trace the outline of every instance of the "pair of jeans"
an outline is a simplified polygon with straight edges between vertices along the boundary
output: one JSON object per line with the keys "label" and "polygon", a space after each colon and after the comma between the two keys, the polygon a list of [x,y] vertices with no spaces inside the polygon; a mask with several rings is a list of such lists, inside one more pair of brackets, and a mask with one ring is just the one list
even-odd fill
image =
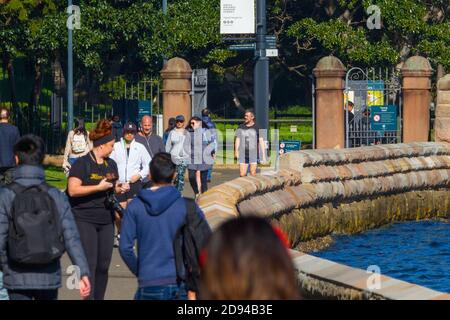
{"label": "pair of jeans", "polygon": [[134,299],[137,300],[187,300],[187,292],[184,284],[179,285],[175,284],[171,284],[173,285],[155,286],[138,288]]}
{"label": "pair of jeans", "polygon": [[7,291],[3,286],[3,274],[0,270],[0,300],[9,300],[8,292]]}
{"label": "pair of jeans", "polygon": [[57,300],[58,293],[58,289],[49,289],[47,290],[8,290],[9,296],[11,300]]}
{"label": "pair of jeans", "polygon": [[185,172],[187,168],[187,164],[185,163],[181,163],[183,164],[176,165],[176,172],[175,185],[177,189],[180,193],[182,193],[184,188],[184,180]]}

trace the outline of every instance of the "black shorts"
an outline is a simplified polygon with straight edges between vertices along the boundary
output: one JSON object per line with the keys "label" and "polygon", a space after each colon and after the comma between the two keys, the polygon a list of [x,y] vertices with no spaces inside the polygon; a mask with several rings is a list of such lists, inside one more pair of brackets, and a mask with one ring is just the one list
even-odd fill
{"label": "black shorts", "polygon": [[117,198],[119,202],[124,202],[130,199],[133,199],[139,192],[142,188],[143,186],[141,181],[138,181],[138,182],[131,184],[130,185],[130,189],[128,192],[116,194],[116,198]]}
{"label": "black shorts", "polygon": [[258,156],[256,152],[245,152],[245,153],[241,155],[240,153],[239,158],[238,160],[240,164],[257,164],[258,162]]}

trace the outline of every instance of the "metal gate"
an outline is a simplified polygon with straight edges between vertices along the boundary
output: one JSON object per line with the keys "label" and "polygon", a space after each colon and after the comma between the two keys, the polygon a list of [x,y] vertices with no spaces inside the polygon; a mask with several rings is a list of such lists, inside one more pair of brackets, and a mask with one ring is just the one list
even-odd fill
{"label": "metal gate", "polygon": [[391,69],[368,69],[364,70],[355,66],[349,70],[346,75],[344,92],[345,120],[345,144],[347,148],[380,144],[401,143],[402,121],[402,111],[401,88],[399,72],[393,68]]}

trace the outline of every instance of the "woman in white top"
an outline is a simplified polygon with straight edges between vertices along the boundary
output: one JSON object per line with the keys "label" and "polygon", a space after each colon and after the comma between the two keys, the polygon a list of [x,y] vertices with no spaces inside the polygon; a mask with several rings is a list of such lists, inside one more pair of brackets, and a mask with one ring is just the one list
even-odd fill
{"label": "woman in white top", "polygon": [[188,138],[188,132],[185,130],[184,125],[185,119],[183,115],[179,115],[175,117],[176,124],[175,128],[171,130],[167,139],[166,146],[166,152],[170,153],[172,160],[176,166],[176,172],[175,185],[178,190],[182,194],[184,187],[184,178],[187,167],[189,162],[190,156],[189,150],[189,145],[185,143],[186,138]]}
{"label": "woman in white top", "polygon": [[67,175],[71,167],[77,159],[87,154],[92,148],[92,144],[89,138],[89,133],[85,127],[84,119],[80,118],[75,120],[75,129],[71,130],[68,135],[66,143],[62,166]]}

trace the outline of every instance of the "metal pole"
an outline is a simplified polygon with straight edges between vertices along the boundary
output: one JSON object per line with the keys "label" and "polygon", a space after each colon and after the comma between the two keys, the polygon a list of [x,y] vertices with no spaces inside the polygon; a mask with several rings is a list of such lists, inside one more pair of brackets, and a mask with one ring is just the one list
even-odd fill
{"label": "metal pole", "polygon": [[266,18],[266,0],[257,0],[257,9],[256,52],[256,62],[254,68],[254,105],[256,121],[260,128],[268,130],[269,126],[268,112],[269,106],[269,61],[267,56],[266,58],[266,42],[265,40],[267,31]]}
{"label": "metal pole", "polygon": [[[68,83],[67,87],[68,109],[68,123],[67,127],[69,131],[73,129],[73,32],[72,28],[69,28],[68,31]],[[72,0],[68,0],[68,5],[72,7]]]}

